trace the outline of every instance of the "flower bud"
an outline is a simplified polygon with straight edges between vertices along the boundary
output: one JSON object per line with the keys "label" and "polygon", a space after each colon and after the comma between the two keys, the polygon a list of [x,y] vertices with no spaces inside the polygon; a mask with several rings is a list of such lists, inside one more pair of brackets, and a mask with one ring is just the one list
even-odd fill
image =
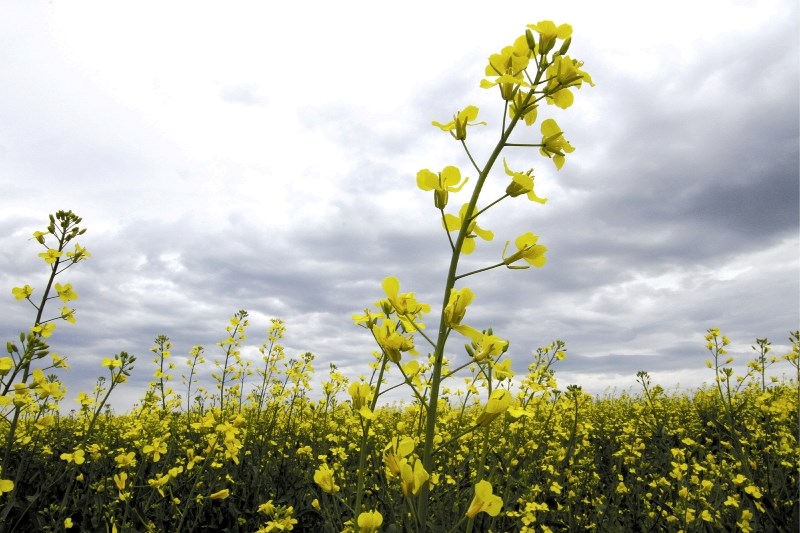
{"label": "flower bud", "polygon": [[571,37],[569,37],[563,42],[561,47],[558,52],[559,55],[565,55],[567,52],[571,43]]}
{"label": "flower bud", "polygon": [[525,35],[527,43],[529,48],[532,52],[535,51],[536,44],[535,42],[535,38],[531,30],[530,29],[526,29],[526,33]]}

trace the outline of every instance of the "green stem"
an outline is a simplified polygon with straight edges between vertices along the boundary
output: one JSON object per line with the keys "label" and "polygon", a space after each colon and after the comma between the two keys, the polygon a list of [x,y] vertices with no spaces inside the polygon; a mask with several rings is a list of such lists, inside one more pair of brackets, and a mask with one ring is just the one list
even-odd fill
{"label": "green stem", "polygon": [[[371,420],[362,420],[362,436],[359,457],[358,477],[356,499],[354,507],[353,523],[355,524],[360,513],[365,481],[365,469],[367,446],[369,439],[369,431],[371,424]],[[380,388],[385,370],[389,358],[384,354],[377,381],[370,408],[374,412],[378,399]]]}
{"label": "green stem", "polygon": [[[450,329],[448,325],[445,310],[456,280],[458,263],[470,221],[470,216],[465,216],[458,234],[451,260],[444,292],[438,337],[434,354],[434,362],[426,423],[425,440],[422,457],[424,469],[432,474],[434,470],[433,457],[433,450],[444,353],[445,344]],[[519,119],[519,116],[512,120],[495,147],[478,179],[472,194],[466,213],[473,213],[484,184],[492,167],[498,158]],[[419,495],[419,511],[420,523],[424,526],[427,521],[428,512],[429,484],[425,483]]]}
{"label": "green stem", "polygon": [[504,266],[505,264],[503,261],[498,263],[491,266],[482,268],[463,274],[461,274],[455,277],[456,280],[467,277],[471,275],[475,274],[494,269],[501,266]]}

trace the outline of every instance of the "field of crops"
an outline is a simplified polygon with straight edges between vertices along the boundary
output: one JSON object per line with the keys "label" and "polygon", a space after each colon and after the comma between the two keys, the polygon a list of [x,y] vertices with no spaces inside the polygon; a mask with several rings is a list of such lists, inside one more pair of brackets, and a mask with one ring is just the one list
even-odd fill
{"label": "field of crops", "polygon": [[[716,328],[707,329],[706,342],[709,386],[692,392],[668,393],[643,371],[638,374],[639,393],[597,398],[586,394],[578,385],[558,386],[557,364],[567,357],[567,345],[559,340],[534,351],[522,370],[518,353],[512,368],[508,341],[488,327],[469,325],[467,313],[476,295],[462,281],[498,268],[521,270],[545,266],[547,247],[528,229],[507,242],[498,260],[470,272],[459,271],[459,258],[495,236],[477,218],[501,202],[538,206],[547,201],[534,193],[534,170],[514,171],[503,158],[504,171],[491,176],[508,185],[499,198],[481,199],[481,190],[506,146],[532,147],[559,170],[574,149],[552,117],[541,121],[533,142],[510,142],[512,130],[536,125],[541,108],[568,109],[575,98],[573,90],[594,84],[579,60],[569,57],[573,28],[542,20],[490,58],[479,86],[496,91],[505,102],[498,142],[481,167],[465,144],[469,128],[485,125],[472,104],[455,113],[450,123],[432,123],[459,143],[477,174],[469,200],[452,213],[444,210],[469,181],[456,166],[417,172],[417,188],[433,195],[434,216],[441,221],[451,255],[440,307],[434,314],[393,276],[383,279],[381,300],[352,319],[374,339],[378,350],[365,356],[363,376],[348,379],[332,364],[320,390],[313,390],[315,355],[286,356],[282,345],[285,323],[274,318],[257,358],[242,355],[249,325],[247,311],[236,312],[215,347],[196,346],[187,353],[174,353],[168,336],[155,337],[151,363],[124,352],[104,358],[95,390],[67,393],[61,377],[70,365],[47,345],[59,325],[76,321],[76,292],[63,273],[92,257],[76,240],[87,231],[72,211],[55,212],[45,229],[32,234],[48,273],[44,284],[13,287],[11,294],[36,316],[19,321],[22,334],[6,343],[0,373],[0,533],[64,531],[241,532],[306,531],[319,532],[582,531],[613,532],[798,531],[800,524],[799,484],[800,332],[789,332],[790,352],[775,354],[768,339],[757,339],[746,370],[737,374],[726,350],[731,341]],[[145,395],[130,413],[114,413],[108,408],[110,395],[125,385],[135,368],[154,376]],[[386,401],[390,391],[406,399],[402,404]],[[81,408],[66,415],[71,401],[76,399]]]}
{"label": "field of crops", "polygon": [[[768,354],[766,341],[742,378],[732,375],[719,332],[709,331],[710,359],[718,384],[690,395],[669,395],[640,372],[641,394],[594,399],[574,386],[558,390],[553,366],[567,354],[560,341],[533,354],[527,374],[512,388],[510,376],[495,374],[490,382],[474,366],[462,392],[447,394],[441,401],[435,441],[436,469],[428,474],[420,467],[420,436],[427,415],[418,402],[370,409],[377,374],[388,369],[377,360],[369,380],[351,383],[332,367],[321,400],[311,400],[312,354],[286,359],[279,341],[285,326],[276,320],[263,346],[263,368],[249,368],[238,355],[247,320],[241,313],[233,318],[225,354],[216,363],[217,389],[198,387],[196,377],[206,358],[199,346],[187,357],[172,357],[168,338],[159,336],[154,347],[155,377],[145,398],[132,413],[117,416],[102,409],[115,383],[123,383],[132,362],[127,354],[105,361],[110,376],[92,394],[83,394],[80,413],[60,417],[56,409],[64,391],[57,381],[35,371],[30,387],[6,390],[2,484],[3,531],[289,531],[415,531],[421,484],[430,484],[428,531],[463,531],[469,519],[473,531],[735,531],[796,531],[798,526],[798,381],[762,382],[762,369],[781,360]],[[426,365],[406,365],[407,375],[426,395]],[[797,368],[799,339],[794,334],[794,352],[783,358]],[[352,523],[358,493],[361,511],[355,529]],[[185,368],[175,368],[174,360],[185,359]]]}

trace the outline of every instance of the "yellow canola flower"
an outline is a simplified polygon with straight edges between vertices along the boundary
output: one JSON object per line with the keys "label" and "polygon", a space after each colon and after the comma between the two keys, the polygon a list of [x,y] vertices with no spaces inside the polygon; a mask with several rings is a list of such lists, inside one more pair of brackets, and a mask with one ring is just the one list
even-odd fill
{"label": "yellow canola flower", "polygon": [[26,284],[22,287],[16,287],[12,289],[12,293],[17,300],[25,299],[31,296],[34,290],[31,286]]}
{"label": "yellow canola flower", "polygon": [[525,260],[530,265],[540,268],[546,264],[546,258],[544,254],[547,252],[547,247],[538,243],[538,236],[531,232],[527,232],[517,237],[515,244],[518,250],[508,257],[504,256],[509,244],[507,241],[503,254],[503,261],[506,266],[510,268],[529,268],[525,265],[512,267],[511,265],[521,259]]}
{"label": "yellow canola flower", "polygon": [[374,325],[371,330],[375,336],[376,340],[388,357],[391,362],[398,363],[401,359],[401,352],[408,352],[415,355],[418,353],[415,349],[413,339],[405,336],[396,329],[396,322],[389,320],[383,319],[380,325]]}
{"label": "yellow canola flower", "polygon": [[413,468],[409,463],[404,461],[400,468],[400,472],[402,481],[401,486],[404,496],[417,495],[425,483],[430,477],[428,473],[425,469],[420,460],[415,460]]}
{"label": "yellow canola flower", "polygon": [[84,450],[80,449],[76,449],[73,453],[62,453],[59,458],[66,461],[69,463],[74,463],[77,465],[83,464],[85,461],[85,454]]}
{"label": "yellow canola flower", "polygon": [[73,262],[77,262],[83,259],[84,260],[90,258],[91,254],[83,247],[75,243],[75,248],[74,252],[67,252],[67,257],[73,261]]}
{"label": "yellow canola flower", "polygon": [[61,256],[63,252],[56,250],[52,249],[48,249],[47,251],[38,254],[38,256],[43,258],[46,263],[50,264],[54,264]]}
{"label": "yellow canola flower", "polygon": [[369,404],[372,398],[372,388],[368,383],[353,382],[348,389],[348,393],[350,394],[352,401],[352,405],[353,411],[357,412],[363,417],[367,419],[372,419],[376,416],[370,409]]}
{"label": "yellow canola flower", "polygon": [[574,100],[574,96],[568,87],[573,87],[580,88],[584,80],[590,85],[595,86],[590,75],[581,69],[583,62],[573,59],[568,56],[556,56],[552,64],[548,67],[547,74],[549,81],[546,91],[546,96],[548,103],[554,104],[560,108],[565,109],[571,106]]}
{"label": "yellow canola flower", "polygon": [[95,402],[94,398],[85,393],[86,392],[81,391],[74,401],[78,402],[83,407],[87,407]]}
{"label": "yellow canola flower", "polygon": [[14,363],[12,357],[0,357],[0,376],[6,375],[13,367]]}
{"label": "yellow canola flower", "polygon": [[51,336],[53,332],[56,328],[56,324],[52,322],[48,322],[46,323],[41,323],[37,325],[30,328],[31,331],[38,334],[42,337],[47,338]]}
{"label": "yellow canola flower", "polygon": [[472,347],[468,351],[477,363],[482,363],[505,352],[508,347],[508,341],[487,332],[481,332],[470,326],[466,325],[460,325],[453,328],[456,331],[469,338],[473,341]]}
{"label": "yellow canola flower", "polygon": [[538,197],[533,190],[534,184],[534,176],[532,175],[533,169],[531,169],[525,173],[513,171],[509,168],[505,158],[504,161],[505,173],[513,179],[506,189],[506,193],[512,197],[516,197],[526,193],[529,200],[542,204],[546,203],[548,199]]}
{"label": "yellow canola flower", "polygon": [[14,488],[14,483],[12,480],[6,479],[0,479],[0,495],[11,492]]}
{"label": "yellow canola flower", "polygon": [[762,494],[759,488],[755,485],[749,485],[744,488],[745,492],[750,495],[754,498],[759,500],[762,496]]}
{"label": "yellow canola flower", "polygon": [[440,173],[436,174],[427,169],[420,170],[417,174],[417,184],[420,189],[424,191],[434,191],[434,204],[437,209],[444,209],[448,202],[449,196],[449,192],[459,192],[468,181],[469,177],[462,180],[461,171],[456,166],[446,166]]}
{"label": "yellow canola flower", "polygon": [[504,361],[497,363],[493,363],[492,366],[495,378],[501,381],[512,378],[515,374],[511,367],[511,359],[505,359]]}
{"label": "yellow canola flower", "polygon": [[493,232],[481,228],[477,226],[476,217],[472,217],[471,213],[467,215],[467,210],[470,205],[465,203],[461,208],[458,216],[450,214],[445,215],[444,225],[448,232],[456,231],[460,230],[462,223],[465,219],[470,219],[467,223],[467,232],[462,245],[462,253],[469,254],[473,252],[475,248],[475,237],[479,237],[487,241],[491,241],[494,236]]}
{"label": "yellow canola flower", "polygon": [[112,358],[103,358],[102,362],[102,366],[112,368],[116,367],[120,367],[122,363],[121,360]]}
{"label": "yellow canola flower", "polygon": [[57,368],[70,368],[66,360],[67,359],[65,356],[61,356],[55,352],[51,352],[50,356],[51,356],[53,362],[53,366]]}
{"label": "yellow canola flower", "polygon": [[384,449],[384,464],[386,468],[387,477],[393,477],[400,474],[402,465],[405,463],[405,458],[415,449],[415,441],[410,437],[403,437],[399,439],[395,436]]}
{"label": "yellow canola flower", "polygon": [[326,493],[334,494],[341,490],[339,486],[335,484],[333,477],[333,472],[327,464],[323,463],[315,472],[313,479],[318,486]]}
{"label": "yellow canola flower", "polygon": [[539,41],[537,44],[537,52],[542,55],[546,54],[554,47],[556,39],[560,39],[565,40],[571,38],[572,32],[572,26],[568,24],[562,24],[557,26],[553,21],[545,20],[537,23],[527,25],[528,28],[539,33]]}
{"label": "yellow canola flower", "polygon": [[50,232],[34,231],[32,235],[40,244],[44,244],[44,237],[48,235],[49,233]]}
{"label": "yellow canola flower", "polygon": [[118,474],[114,474],[113,480],[119,491],[123,491],[125,488],[128,475],[125,471]]}
{"label": "yellow canola flower", "polygon": [[354,321],[355,325],[365,324],[368,328],[376,324],[378,319],[387,317],[384,313],[377,312],[373,314],[369,309],[365,309],[363,315],[353,314],[351,318]]}
{"label": "yellow canola flower", "polygon": [[165,441],[170,437],[170,433],[166,433],[163,437],[155,437],[151,444],[145,445],[142,450],[144,454],[153,454],[153,462],[158,462],[161,456],[167,452],[168,447]]}
{"label": "yellow canola flower", "polygon": [[383,518],[380,512],[376,511],[369,511],[363,512],[358,516],[357,523],[358,524],[360,533],[376,533],[383,522]]}
{"label": "yellow canola flower", "polygon": [[69,301],[77,299],[78,297],[77,293],[73,290],[72,285],[68,283],[63,285],[56,283],[55,285],[55,289],[59,298],[65,303]]}
{"label": "yellow canola flower", "polygon": [[407,317],[430,312],[430,305],[418,302],[413,293],[399,293],[400,284],[398,279],[393,276],[388,276],[382,282],[382,287],[387,296],[387,298],[398,315],[402,317]]}
{"label": "yellow canola flower", "polygon": [[503,505],[502,497],[493,494],[493,490],[491,484],[485,480],[481,480],[475,486],[475,494],[469,508],[466,513],[467,518],[474,518],[480,512],[485,512],[493,517],[498,515]]}
{"label": "yellow canola flower", "polygon": [[230,493],[229,489],[226,488],[219,491],[213,493],[209,495],[209,498],[213,500],[221,500],[225,499],[229,497]]}
{"label": "yellow canola flower", "polygon": [[528,66],[531,53],[525,34],[514,40],[513,45],[504,47],[499,54],[492,54],[489,58],[489,63],[485,69],[485,76],[496,76],[494,81],[483,79],[479,85],[483,88],[491,88],[499,84],[502,98],[507,101],[513,99],[518,87],[522,86],[530,88],[530,84],[525,81],[523,73]]}
{"label": "yellow canola flower", "polygon": [[171,478],[169,474],[156,474],[156,478],[148,479],[148,485],[156,489],[163,498],[165,495],[163,488],[170,480]]}
{"label": "yellow canola flower", "polygon": [[452,289],[449,296],[449,300],[444,312],[447,323],[451,328],[460,324],[465,315],[467,306],[470,305],[474,298],[474,293],[467,287],[459,289]]}
{"label": "yellow canola flower", "polygon": [[489,400],[484,408],[484,410],[476,421],[476,425],[483,427],[487,426],[496,418],[508,409],[512,402],[512,396],[509,390],[503,389],[496,389],[491,394]]}
{"label": "yellow canola flower", "polygon": [[542,122],[541,128],[541,132],[543,136],[540,149],[540,153],[545,157],[552,158],[557,169],[561,168],[565,161],[565,153],[571,153],[576,149],[563,137],[563,132],[554,119],[548,119]]}
{"label": "yellow canola flower", "polygon": [[75,309],[70,309],[66,307],[62,307],[61,314],[61,318],[64,319],[70,323],[76,323],[75,313]]}
{"label": "yellow canola flower", "polygon": [[469,105],[455,115],[453,121],[443,124],[436,121],[431,122],[433,125],[439,128],[443,131],[448,131],[457,140],[465,140],[467,135],[467,126],[482,125],[486,125],[486,122],[472,122],[476,120],[479,110],[476,106]]}

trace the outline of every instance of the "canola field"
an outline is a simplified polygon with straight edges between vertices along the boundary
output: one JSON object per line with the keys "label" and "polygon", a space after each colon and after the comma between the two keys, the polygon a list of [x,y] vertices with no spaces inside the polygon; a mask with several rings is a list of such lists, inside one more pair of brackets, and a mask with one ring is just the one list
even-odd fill
{"label": "canola field", "polygon": [[[21,532],[406,532],[797,532],[800,527],[799,481],[800,331],[789,332],[789,353],[775,353],[768,338],[755,340],[752,360],[737,374],[727,348],[731,341],[714,326],[705,335],[708,385],[692,392],[668,393],[644,371],[638,373],[639,391],[594,398],[577,385],[561,386],[557,380],[558,363],[567,357],[567,346],[560,339],[534,351],[523,365],[517,353],[513,369],[507,340],[487,325],[472,323],[476,296],[464,281],[499,268],[533,273],[547,263],[547,247],[526,227],[483,267],[464,272],[458,259],[477,250],[480,261],[494,237],[483,215],[502,202],[536,208],[547,201],[534,192],[535,170],[517,170],[499,155],[508,147],[522,147],[561,170],[574,150],[555,119],[539,116],[569,108],[580,88],[595,86],[582,61],[571,57],[572,27],[541,20],[488,59],[480,86],[495,93],[503,103],[498,142],[481,165],[465,142],[487,125],[473,104],[456,111],[449,122],[431,122],[465,150],[465,170],[449,164],[440,171],[419,170],[416,187],[433,197],[433,216],[440,220],[451,257],[437,311],[388,275],[379,301],[352,318],[375,341],[377,350],[365,356],[363,375],[349,378],[333,365],[317,381],[313,354],[286,355],[281,344],[286,325],[274,318],[256,358],[243,356],[249,325],[247,310],[233,314],[216,346],[175,353],[167,335],[156,336],[148,362],[124,352],[103,358],[94,390],[68,393],[62,381],[70,362],[47,344],[76,319],[76,290],[64,277],[92,255],[76,241],[87,231],[72,211],[57,211],[33,238],[45,267],[44,283],[12,287],[12,296],[34,316],[20,312],[20,335],[8,340],[0,364],[0,533]],[[108,408],[111,397],[136,370],[153,376],[145,395],[129,413],[116,413]],[[506,192],[488,199],[483,188],[488,179],[502,180]],[[402,390],[403,403],[386,402],[387,393]],[[462,192],[468,199],[454,210],[449,200]],[[80,409],[68,412],[75,399]]]}
{"label": "canola field", "polygon": [[[247,316],[241,312],[232,318],[224,354],[210,363],[199,346],[186,357],[171,356],[169,339],[159,336],[154,347],[154,380],[140,405],[130,413],[117,415],[102,409],[115,383],[123,384],[133,358],[123,353],[104,362],[110,374],[91,394],[81,394],[81,411],[68,416],[57,414],[64,388],[37,371],[29,388],[14,387],[5,411],[2,495],[2,531],[414,531],[463,531],[468,519],[474,531],[796,531],[798,524],[798,381],[762,379],[764,369],[775,363],[797,365],[799,343],[795,332],[793,352],[781,358],[769,355],[766,340],[744,376],[733,376],[724,353],[725,338],[714,330],[709,331],[710,362],[717,384],[689,394],[668,394],[641,371],[639,394],[594,399],[576,386],[558,390],[554,368],[567,352],[561,341],[537,350],[517,388],[503,374],[489,382],[474,369],[464,390],[442,397],[435,441],[438,466],[429,474],[420,468],[419,451],[426,413],[418,404],[384,406],[364,416],[373,398],[370,382],[349,381],[332,366],[323,387],[325,397],[312,401],[313,354],[287,359],[279,342],[285,326],[276,319],[262,347],[263,367],[253,369],[238,356]],[[431,485],[428,523],[416,524],[417,496],[425,483]],[[211,366],[220,386],[205,388],[196,383],[203,365]],[[425,394],[425,368],[410,376]],[[353,524],[355,499],[360,487],[362,511]],[[488,403],[479,399],[492,386]],[[372,378],[382,369],[377,358]],[[7,430],[18,411],[14,432]]]}

